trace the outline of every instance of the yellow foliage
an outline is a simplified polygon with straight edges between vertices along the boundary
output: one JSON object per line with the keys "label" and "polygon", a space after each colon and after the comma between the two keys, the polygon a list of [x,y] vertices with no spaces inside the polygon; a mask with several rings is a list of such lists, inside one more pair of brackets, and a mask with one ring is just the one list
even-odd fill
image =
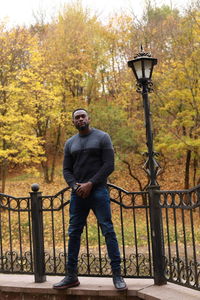
{"label": "yellow foliage", "polygon": [[155,91],[150,97],[151,109],[153,113],[153,125],[156,148],[167,155],[173,155],[182,154],[184,150],[189,149],[199,155],[200,131],[200,89],[199,84],[200,62],[200,50],[199,46],[200,36],[199,22],[200,14],[197,7],[181,16],[174,10],[153,10],[150,15],[146,14],[140,24],[129,14],[116,14],[109,18],[107,24],[101,23],[95,15],[91,16],[78,2],[66,6],[60,13],[57,19],[47,24],[36,24],[30,28],[14,28],[8,31],[4,24],[0,24],[0,159],[17,164],[26,165],[37,164],[44,160],[47,167],[58,155],[62,155],[64,141],[74,133],[71,121],[71,112],[78,107],[84,107],[93,112],[96,117],[95,124],[102,129],[108,130],[112,137],[118,152],[122,151],[125,156],[135,155],[137,162],[141,159],[141,151],[146,151],[144,117],[142,103],[142,97],[136,91],[133,75],[126,62],[138,52],[141,41],[146,51],[151,50],[153,55],[158,58],[158,64],[155,69],[153,76]]}

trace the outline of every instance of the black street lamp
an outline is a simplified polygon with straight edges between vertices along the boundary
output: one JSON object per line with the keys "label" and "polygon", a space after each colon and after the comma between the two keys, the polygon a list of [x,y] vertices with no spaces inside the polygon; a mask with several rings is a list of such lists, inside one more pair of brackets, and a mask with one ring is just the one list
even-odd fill
{"label": "black street lamp", "polygon": [[150,105],[148,97],[148,92],[151,92],[153,90],[152,87],[153,85],[151,79],[154,66],[158,63],[156,58],[152,58],[150,53],[145,53],[141,47],[141,51],[135,56],[133,60],[128,61],[128,65],[132,70],[136,78],[137,82],[137,92],[141,93],[143,98],[143,102],[145,117],[146,136],[148,152],[146,154],[148,158],[146,162],[143,167],[149,177],[150,182],[149,183],[150,186],[157,185],[156,178],[159,172],[160,168],[159,164],[155,159],[156,152],[155,154],[153,147],[153,137],[151,119]]}
{"label": "black street lamp", "polygon": [[157,59],[151,57],[151,53],[145,53],[141,46],[141,52],[136,55],[133,60],[129,61],[128,65],[132,70],[137,80],[137,92],[141,93],[143,98],[143,102],[145,117],[146,136],[148,152],[146,153],[148,158],[143,168],[144,168],[149,177],[149,184],[148,189],[149,195],[150,217],[151,230],[152,244],[153,264],[154,272],[154,280],[155,284],[159,285],[166,284],[165,271],[164,246],[164,242],[162,220],[162,213],[160,205],[159,185],[157,184],[156,180],[160,167],[155,158],[156,153],[154,152],[153,145],[153,137],[151,120],[150,105],[148,97],[148,92],[152,92],[152,83],[151,78],[154,66],[157,64]]}

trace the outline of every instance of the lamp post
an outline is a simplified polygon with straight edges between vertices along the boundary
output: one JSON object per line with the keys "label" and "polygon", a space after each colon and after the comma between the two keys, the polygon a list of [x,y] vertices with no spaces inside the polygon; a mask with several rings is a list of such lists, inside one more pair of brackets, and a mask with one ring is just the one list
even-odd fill
{"label": "lamp post", "polygon": [[138,87],[137,92],[141,93],[143,98],[143,102],[145,118],[146,136],[148,152],[146,153],[148,158],[143,168],[149,176],[149,186],[153,186],[157,185],[156,178],[158,174],[160,167],[158,163],[155,159],[156,152],[155,154],[153,147],[153,140],[152,125],[151,120],[150,105],[148,97],[148,93],[152,91],[152,83],[151,79],[154,66],[158,63],[156,58],[152,58],[150,53],[145,53],[141,47],[141,51],[135,56],[133,60],[128,61],[128,65],[132,70],[136,78]]}
{"label": "lamp post", "polygon": [[144,165],[143,169],[144,168],[149,177],[149,184],[148,188],[150,213],[151,234],[152,242],[153,265],[154,273],[154,281],[156,285],[161,285],[166,284],[165,271],[164,239],[163,235],[162,214],[160,203],[160,195],[158,191],[160,187],[157,183],[156,178],[159,172],[160,168],[158,163],[155,158],[156,153],[154,152],[153,143],[153,137],[150,108],[150,105],[148,97],[148,93],[152,91],[152,83],[151,78],[154,66],[157,64],[157,59],[151,57],[151,53],[145,53],[141,46],[141,51],[135,56],[133,60],[128,61],[128,65],[132,70],[136,78],[137,82],[137,92],[141,93],[143,98],[143,102],[145,118],[146,136],[147,146],[148,150],[147,155],[147,160]]}

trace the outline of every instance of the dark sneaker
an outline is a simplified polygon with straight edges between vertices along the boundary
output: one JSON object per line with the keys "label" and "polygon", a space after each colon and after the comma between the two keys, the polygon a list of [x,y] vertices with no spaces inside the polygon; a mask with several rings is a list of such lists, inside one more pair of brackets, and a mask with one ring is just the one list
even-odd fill
{"label": "dark sneaker", "polygon": [[122,290],[120,291],[124,290],[127,290],[127,287],[125,282],[122,276],[120,275],[114,275],[113,277],[113,281],[114,285],[117,290]]}
{"label": "dark sneaker", "polygon": [[77,276],[75,275],[68,275],[63,278],[65,279],[63,279],[58,283],[54,284],[53,287],[55,289],[66,289],[72,287],[78,286],[80,283]]}

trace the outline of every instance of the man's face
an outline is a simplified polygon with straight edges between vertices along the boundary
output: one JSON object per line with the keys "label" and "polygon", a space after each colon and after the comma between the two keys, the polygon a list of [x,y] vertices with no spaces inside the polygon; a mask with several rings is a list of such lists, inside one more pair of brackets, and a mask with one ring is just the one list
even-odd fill
{"label": "man's face", "polygon": [[73,123],[76,128],[80,131],[87,129],[89,126],[90,120],[87,113],[83,110],[79,110],[75,112],[73,118]]}

